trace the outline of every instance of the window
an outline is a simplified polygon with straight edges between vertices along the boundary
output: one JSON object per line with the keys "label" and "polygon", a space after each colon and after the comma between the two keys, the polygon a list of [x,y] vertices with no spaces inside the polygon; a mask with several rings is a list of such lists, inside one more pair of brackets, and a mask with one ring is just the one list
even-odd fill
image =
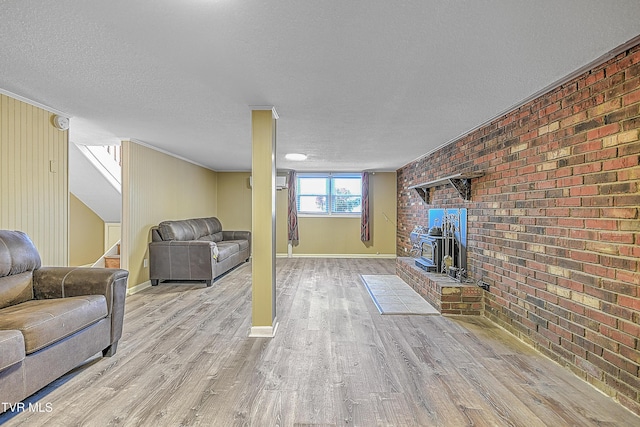
{"label": "window", "polygon": [[337,215],[360,214],[362,201],[361,192],[362,184],[360,174],[341,174],[325,173],[323,174],[299,174],[297,178],[297,204],[298,212],[302,214],[316,214]]}

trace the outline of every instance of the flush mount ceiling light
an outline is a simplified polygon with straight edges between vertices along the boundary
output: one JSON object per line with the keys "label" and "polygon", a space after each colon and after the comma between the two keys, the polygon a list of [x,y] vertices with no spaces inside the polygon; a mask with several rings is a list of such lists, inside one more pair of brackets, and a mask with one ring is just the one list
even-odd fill
{"label": "flush mount ceiling light", "polygon": [[294,161],[303,161],[307,159],[307,155],[300,153],[289,153],[285,155],[285,159],[287,160]]}

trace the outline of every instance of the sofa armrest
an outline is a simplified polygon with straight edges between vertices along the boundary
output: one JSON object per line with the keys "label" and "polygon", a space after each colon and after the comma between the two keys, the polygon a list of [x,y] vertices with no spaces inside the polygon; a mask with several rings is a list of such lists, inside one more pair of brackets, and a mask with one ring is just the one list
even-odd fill
{"label": "sofa armrest", "polygon": [[180,254],[182,251],[185,255],[190,251],[195,251],[196,253],[200,253],[210,255],[215,247],[217,246],[215,242],[204,240],[197,240],[181,241],[173,240],[171,241],[158,241],[149,243],[149,252],[153,251],[157,253],[161,251],[170,251],[174,254]]}
{"label": "sofa armrest", "polygon": [[179,241],[173,240],[171,241],[153,242],[149,243],[149,274],[153,284],[155,280],[181,279],[194,280],[213,280],[213,267],[217,254],[217,244],[211,241],[201,240]]}
{"label": "sofa armrest", "polygon": [[223,240],[246,240],[251,241],[251,232],[249,231],[223,231]]}

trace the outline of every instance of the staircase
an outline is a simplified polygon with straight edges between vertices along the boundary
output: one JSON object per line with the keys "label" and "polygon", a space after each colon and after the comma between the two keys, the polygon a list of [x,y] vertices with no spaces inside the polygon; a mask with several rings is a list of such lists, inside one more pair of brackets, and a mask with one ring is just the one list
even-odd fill
{"label": "staircase", "polygon": [[120,268],[120,243],[119,241],[106,251],[104,255],[97,260],[91,267],[114,268]]}
{"label": "staircase", "polygon": [[104,267],[107,268],[120,268],[120,245],[118,242],[116,245],[116,254],[110,255],[105,255],[104,258]]}
{"label": "staircase", "polygon": [[[112,145],[86,145],[72,140],[69,146],[69,190],[83,203],[103,220],[105,224],[105,240],[108,234],[107,229],[108,224],[119,224],[121,220],[122,199],[121,190],[121,147]],[[120,259],[119,230],[117,239],[108,239],[106,245],[116,240],[118,242],[106,251],[93,265],[95,267],[120,268]]]}
{"label": "staircase", "polygon": [[120,158],[113,153],[119,153],[119,147],[99,146],[88,146],[69,143],[69,190],[80,200],[93,211],[105,222],[121,223],[121,207],[122,207]]}

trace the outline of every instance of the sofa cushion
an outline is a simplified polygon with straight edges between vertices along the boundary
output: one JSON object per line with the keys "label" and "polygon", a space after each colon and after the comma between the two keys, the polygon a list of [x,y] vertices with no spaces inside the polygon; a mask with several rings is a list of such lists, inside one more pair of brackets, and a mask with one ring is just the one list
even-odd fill
{"label": "sofa cushion", "polygon": [[27,301],[33,299],[34,295],[33,291],[32,278],[33,274],[31,270],[26,272],[4,277],[0,277],[0,309]]}
{"label": "sofa cushion", "polygon": [[208,229],[208,233],[209,235],[213,235],[222,231],[222,225],[220,221],[215,217],[211,217],[207,218],[203,218],[203,219],[207,224]]}
{"label": "sofa cushion", "polygon": [[187,223],[191,226],[194,231],[194,235],[195,239],[200,239],[206,236],[210,236],[209,226],[207,222],[206,222],[204,218],[198,218],[194,219],[187,220]]}
{"label": "sofa cushion", "polygon": [[247,240],[225,240],[225,242],[234,243],[238,245],[239,246],[239,250],[243,250],[249,248],[249,241]]}
{"label": "sofa cushion", "polygon": [[218,251],[217,261],[220,262],[226,259],[239,252],[239,245],[235,242],[231,242],[223,241],[217,243]]}
{"label": "sofa cushion", "polygon": [[25,356],[25,348],[23,336],[21,332],[16,330],[0,330],[0,371],[24,360]]}
{"label": "sofa cushion", "polygon": [[24,337],[26,354],[31,354],[94,323],[107,316],[107,304],[104,295],[76,296],[75,297],[29,301],[0,310],[0,330],[19,330]]}
{"label": "sofa cushion", "polygon": [[33,298],[32,281],[32,271],[41,266],[41,261],[38,253],[33,243],[27,235],[20,231],[0,230],[0,309],[15,304],[27,301]]}
{"label": "sofa cushion", "polygon": [[195,234],[193,227],[186,221],[162,221],[158,226],[161,236],[164,241],[187,241],[196,239]]}
{"label": "sofa cushion", "polygon": [[0,277],[18,274],[36,269],[41,266],[41,259],[33,243],[25,233],[20,231],[0,230]]}
{"label": "sofa cushion", "polygon": [[223,240],[223,233],[221,232],[217,232],[217,233],[205,235],[198,238],[197,240],[204,241],[219,242]]}
{"label": "sofa cushion", "polygon": [[219,220],[213,216],[208,218],[198,218],[182,220],[163,221],[158,226],[158,231],[164,241],[169,241],[176,240],[180,241],[199,240],[219,241],[213,236],[222,231],[222,226]]}

